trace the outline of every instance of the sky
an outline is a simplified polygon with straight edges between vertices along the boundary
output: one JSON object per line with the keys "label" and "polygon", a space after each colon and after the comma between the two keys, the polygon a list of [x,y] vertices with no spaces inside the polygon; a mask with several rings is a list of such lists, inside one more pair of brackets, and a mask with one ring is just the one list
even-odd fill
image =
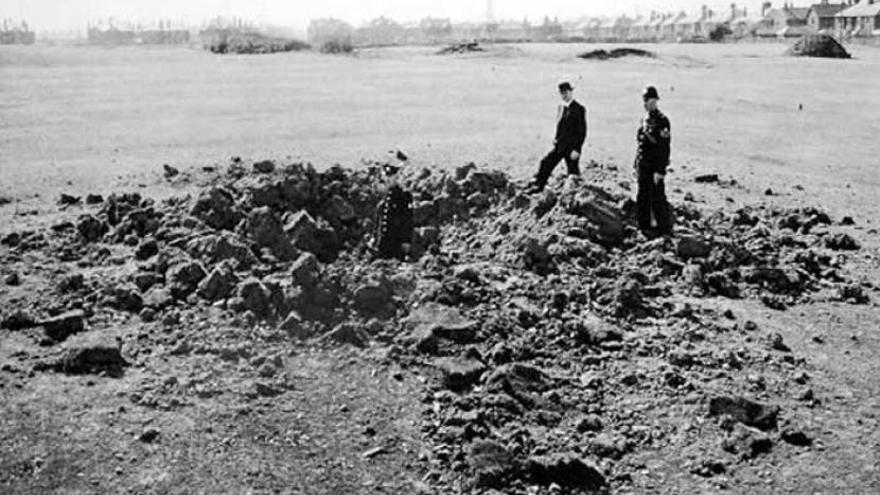
{"label": "sky", "polygon": [[[66,29],[83,29],[87,22],[109,17],[143,22],[164,18],[178,20],[197,25],[206,19],[220,15],[227,17],[238,16],[260,23],[303,28],[313,18],[330,16],[340,18],[356,25],[382,15],[401,21],[417,20],[427,16],[448,17],[454,20],[485,20],[488,0],[199,0],[0,0],[0,18],[26,19],[35,31]],[[575,18],[585,15],[596,16],[641,13],[647,13],[654,9],[665,11],[681,10],[696,11],[704,3],[718,11],[728,11],[731,0],[493,0],[495,19],[529,19],[535,21],[546,15],[562,18]],[[760,0],[750,0],[744,3],[750,9],[760,9]],[[809,4],[810,0],[796,0],[796,4]]]}

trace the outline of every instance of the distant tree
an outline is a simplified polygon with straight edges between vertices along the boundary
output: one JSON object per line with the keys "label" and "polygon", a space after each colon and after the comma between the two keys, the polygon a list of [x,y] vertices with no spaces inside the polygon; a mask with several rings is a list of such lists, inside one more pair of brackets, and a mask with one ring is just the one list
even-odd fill
{"label": "distant tree", "polygon": [[717,25],[709,34],[710,41],[718,42],[722,41],[726,37],[732,35],[731,29],[725,24]]}
{"label": "distant tree", "polygon": [[432,41],[436,41],[447,38],[452,35],[453,29],[450,19],[432,18],[428,17],[420,21],[419,27],[426,37]]}
{"label": "distant tree", "polygon": [[354,31],[354,28],[346,22],[333,18],[313,19],[309,25],[307,31],[307,37],[310,43],[320,46],[328,42],[334,41],[338,42],[351,44],[351,38]]}

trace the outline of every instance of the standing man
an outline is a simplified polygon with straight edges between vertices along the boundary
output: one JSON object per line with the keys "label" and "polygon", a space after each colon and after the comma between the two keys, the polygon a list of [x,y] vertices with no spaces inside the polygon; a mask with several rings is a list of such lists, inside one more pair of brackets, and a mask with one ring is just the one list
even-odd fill
{"label": "standing man", "polygon": [[565,160],[569,175],[580,176],[579,162],[584,142],[587,134],[586,111],[582,105],[573,99],[573,87],[568,81],[558,84],[559,93],[563,103],[558,107],[556,133],[552,150],[541,160],[538,172],[527,189],[526,193],[535,193],[543,190],[554,169],[561,160]]}
{"label": "standing man", "polygon": [[669,163],[671,135],[670,120],[658,109],[659,96],[655,87],[647,86],[642,95],[644,106],[646,113],[637,132],[637,152],[634,166],[638,177],[637,220],[639,228],[646,236],[669,235],[672,231],[672,215],[665,193],[665,179],[666,169]]}
{"label": "standing man", "polygon": [[[412,206],[413,198],[412,194],[402,188],[397,177],[401,167],[388,164],[382,166],[388,188],[378,208],[375,232],[371,246],[376,257],[387,259],[396,259],[404,261],[410,253],[411,249],[414,228]],[[398,151],[398,159],[404,164],[407,157]]]}

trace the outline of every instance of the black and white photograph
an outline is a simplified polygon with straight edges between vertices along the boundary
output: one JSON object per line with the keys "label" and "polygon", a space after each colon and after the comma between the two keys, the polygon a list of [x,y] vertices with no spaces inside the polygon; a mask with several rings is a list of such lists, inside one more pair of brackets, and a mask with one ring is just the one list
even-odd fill
{"label": "black and white photograph", "polygon": [[0,0],[0,494],[19,495],[301,495],[878,494],[880,484],[880,0]]}

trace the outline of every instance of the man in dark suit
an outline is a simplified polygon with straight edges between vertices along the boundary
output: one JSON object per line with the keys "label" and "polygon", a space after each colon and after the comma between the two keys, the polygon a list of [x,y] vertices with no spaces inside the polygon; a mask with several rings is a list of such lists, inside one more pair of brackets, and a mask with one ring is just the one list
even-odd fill
{"label": "man in dark suit", "polygon": [[527,189],[529,193],[539,192],[543,190],[554,169],[561,160],[565,160],[569,175],[580,176],[579,164],[582,148],[587,135],[586,108],[573,99],[573,86],[568,82],[561,82],[558,87],[563,103],[558,109],[556,133],[552,150],[541,160],[538,172]]}

